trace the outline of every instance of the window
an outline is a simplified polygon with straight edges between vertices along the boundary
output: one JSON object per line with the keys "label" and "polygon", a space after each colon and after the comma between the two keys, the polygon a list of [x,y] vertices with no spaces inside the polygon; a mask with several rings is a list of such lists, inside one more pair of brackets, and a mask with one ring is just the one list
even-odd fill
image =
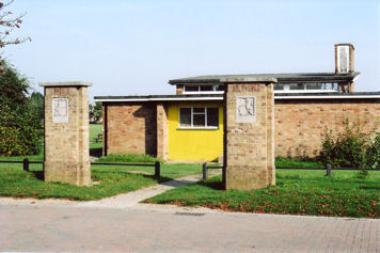
{"label": "window", "polygon": [[300,92],[336,92],[338,89],[338,84],[335,82],[300,82],[298,83],[279,83],[275,85],[274,90],[277,92],[291,93]]}
{"label": "window", "polygon": [[179,121],[179,126],[183,128],[217,128],[218,126],[219,116],[219,112],[218,108],[193,107],[189,107],[187,108],[180,108]]}
{"label": "window", "polygon": [[222,94],[224,91],[224,86],[222,85],[185,85],[184,88],[184,93],[194,94],[195,93],[213,93]]}

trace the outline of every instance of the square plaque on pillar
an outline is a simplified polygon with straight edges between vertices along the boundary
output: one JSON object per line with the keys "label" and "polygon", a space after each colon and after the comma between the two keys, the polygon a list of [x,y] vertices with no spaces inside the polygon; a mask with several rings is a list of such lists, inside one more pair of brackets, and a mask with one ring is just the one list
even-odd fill
{"label": "square plaque on pillar", "polygon": [[253,96],[236,96],[236,122],[239,123],[254,123],[256,120],[256,98]]}
{"label": "square plaque on pillar", "polygon": [[52,100],[52,107],[53,123],[67,123],[68,121],[68,106],[69,108],[68,102],[68,98],[66,97],[53,97]]}

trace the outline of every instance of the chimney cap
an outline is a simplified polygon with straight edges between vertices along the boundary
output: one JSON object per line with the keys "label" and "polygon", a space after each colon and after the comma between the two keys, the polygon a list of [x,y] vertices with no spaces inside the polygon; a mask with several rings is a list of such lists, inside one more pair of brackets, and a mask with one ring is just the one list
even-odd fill
{"label": "chimney cap", "polygon": [[349,46],[353,48],[354,49],[355,49],[354,45],[351,43],[337,43],[336,42],[335,47],[342,46]]}

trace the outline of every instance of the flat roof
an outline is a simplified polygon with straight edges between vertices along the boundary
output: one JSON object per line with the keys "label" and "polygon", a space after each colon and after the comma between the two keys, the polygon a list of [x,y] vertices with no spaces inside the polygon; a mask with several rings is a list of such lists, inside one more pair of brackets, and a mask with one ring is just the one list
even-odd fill
{"label": "flat roof", "polygon": [[169,80],[169,84],[175,85],[178,84],[189,84],[193,83],[198,84],[223,83],[229,80],[242,81],[253,79],[259,79],[267,80],[274,79],[279,83],[284,82],[307,81],[323,81],[332,82],[347,81],[351,81],[361,73],[355,72],[344,74],[337,74],[334,72],[321,72],[319,73],[290,73],[256,74],[248,74],[218,75],[206,75],[198,76],[176,79]]}
{"label": "flat roof", "polygon": [[[221,94],[197,94],[193,95],[158,95],[136,96],[94,96],[95,101],[100,102],[142,102],[159,101],[163,102],[170,101],[223,101],[225,95]],[[275,99],[278,100],[303,99],[380,99],[380,92],[355,92],[353,93],[275,93]]]}

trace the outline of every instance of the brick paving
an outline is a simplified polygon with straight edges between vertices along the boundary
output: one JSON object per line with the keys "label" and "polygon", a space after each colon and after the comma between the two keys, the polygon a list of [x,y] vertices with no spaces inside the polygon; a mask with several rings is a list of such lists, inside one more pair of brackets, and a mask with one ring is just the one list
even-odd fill
{"label": "brick paving", "polygon": [[380,220],[368,219],[336,218],[238,213],[231,213],[199,208],[182,208],[166,206],[148,205],[139,205],[122,209],[118,208],[82,207],[71,205],[8,204],[0,201],[0,251],[39,252],[180,252],[282,252],[380,252]]}

